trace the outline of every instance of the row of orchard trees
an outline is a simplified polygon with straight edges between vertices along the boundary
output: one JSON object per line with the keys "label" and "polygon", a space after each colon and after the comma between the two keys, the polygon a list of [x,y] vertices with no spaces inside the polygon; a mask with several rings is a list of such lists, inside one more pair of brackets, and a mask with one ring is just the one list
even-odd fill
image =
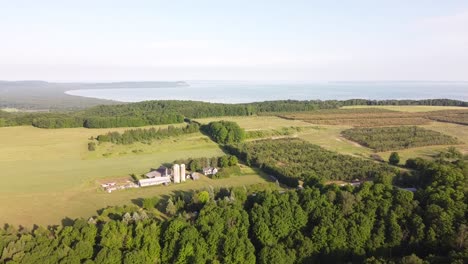
{"label": "row of orchard trees", "polygon": [[383,151],[403,149],[415,147],[419,147],[431,145],[445,145],[458,144],[459,142],[456,138],[443,134],[439,132],[430,130],[415,126],[401,126],[397,127],[388,127],[366,128],[355,128],[344,130],[341,134],[346,138],[355,141],[365,146],[373,149],[377,151]]}
{"label": "row of orchard trees", "polygon": [[261,168],[266,172],[276,176],[279,181],[292,187],[296,187],[300,180],[307,182],[315,182],[325,180],[337,180],[372,179],[376,177],[393,177],[398,173],[397,170],[385,164],[375,162],[327,150],[303,140],[295,138],[286,138],[284,139],[270,139],[247,142],[234,146],[227,147],[229,151],[237,156],[248,164]]}
{"label": "row of orchard trees", "polygon": [[[467,176],[466,165],[463,160],[448,160],[442,159],[435,162],[421,161],[416,162],[414,176],[419,190],[415,193],[386,184],[367,182],[358,187],[330,185],[306,186],[303,190],[279,192],[273,190],[255,191],[255,195],[247,189],[240,187],[215,191],[211,189],[190,193],[180,193],[163,200],[149,198],[143,200],[142,207],[113,207],[103,210],[98,217],[90,221],[76,220],[73,225],[64,227],[36,228],[32,231],[5,226],[0,232],[0,262],[13,263],[227,263],[423,263],[423,259],[431,263],[465,263],[468,258],[467,197]],[[161,219],[157,208],[167,215],[166,221]]]}

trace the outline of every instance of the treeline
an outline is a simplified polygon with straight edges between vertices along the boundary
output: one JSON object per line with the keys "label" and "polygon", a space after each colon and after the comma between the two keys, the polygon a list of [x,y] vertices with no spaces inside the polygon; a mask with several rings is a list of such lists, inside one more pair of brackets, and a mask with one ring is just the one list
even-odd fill
{"label": "treeline", "polygon": [[8,112],[0,110],[0,127],[7,126],[27,126],[25,125],[41,126],[45,127],[49,125],[52,128],[57,128],[62,125],[65,127],[82,127],[83,125],[81,118],[75,118],[68,113],[60,113],[38,112]]}
{"label": "treeline", "polygon": [[215,121],[210,123],[206,125],[202,125],[201,130],[209,136],[216,142],[222,144],[230,144],[242,142],[246,137],[245,132],[237,123],[229,121]]}
{"label": "treeline", "polygon": [[110,116],[106,117],[99,116],[95,117],[89,117],[84,119],[83,127],[90,128],[102,128],[125,127],[135,127],[153,125],[169,124],[182,123],[184,120],[184,116],[176,113],[163,113],[161,114],[147,114],[139,116],[124,116],[115,115],[115,117]]}
{"label": "treeline", "polygon": [[342,135],[348,139],[357,142],[362,145],[378,151],[383,151],[403,149],[415,147],[419,147],[433,145],[445,145],[458,144],[459,142],[456,138],[443,134],[439,132],[430,130],[415,126],[401,126],[399,127],[390,127],[368,128],[353,128],[342,131]]}
{"label": "treeline", "polygon": [[171,125],[166,128],[159,128],[135,129],[127,130],[122,133],[116,132],[110,132],[106,134],[98,135],[96,139],[100,142],[110,142],[116,144],[132,144],[136,142],[140,142],[149,141],[156,139],[160,139],[187,134],[194,133],[199,131],[199,125],[196,123],[191,123],[183,127],[176,127]]}
{"label": "treeline", "polygon": [[40,128],[48,128],[52,129],[57,128],[73,128],[77,127],[94,128],[132,127],[136,127],[152,125],[170,124],[181,123],[184,121],[184,116],[176,113],[148,114],[137,116],[94,116],[86,115],[82,112],[64,113],[8,113],[0,110],[0,126],[14,126],[31,125]]}
{"label": "treeline", "polygon": [[200,118],[220,116],[248,116],[263,112],[307,111],[319,109],[335,108],[339,107],[339,101],[322,101],[318,100],[306,101],[299,101],[291,100],[263,102],[244,104],[231,104],[211,103],[192,101],[180,101],[171,100],[167,101],[147,101],[143,102],[119,105],[107,105],[90,108],[85,111],[86,115],[99,116],[112,116],[143,115],[146,113],[160,113],[167,112],[178,113],[188,118]]}
{"label": "treeline", "polygon": [[[330,185],[318,185],[306,187],[302,190],[280,192],[272,190],[254,191],[241,187],[214,190],[210,189],[194,192],[183,192],[164,198],[145,198],[141,203],[141,208],[135,206],[113,207],[102,210],[98,216],[89,220],[77,219],[69,226],[36,227],[31,231],[6,225],[0,231],[0,263],[110,263],[265,263],[295,264],[300,263],[369,263],[391,264],[424,263],[466,263],[468,259],[467,220],[467,174],[462,171],[463,161],[457,163],[437,161],[420,165],[417,172],[425,181],[415,193],[385,184],[366,182],[358,187]],[[160,210],[167,217],[161,218]]]}
{"label": "treeline", "polygon": [[201,172],[203,168],[209,167],[224,168],[232,166],[238,165],[238,160],[236,156],[230,155],[221,155],[223,156],[218,156],[207,158],[208,157],[195,158],[179,159],[174,161],[174,164],[186,164],[188,170],[195,172]]}
{"label": "treeline", "polygon": [[301,101],[293,100],[284,100],[259,102],[244,104],[229,104],[211,103],[192,101],[178,101],[174,100],[164,101],[148,101],[136,103],[117,105],[106,105],[90,108],[84,111],[85,115],[106,117],[111,116],[140,116],[149,113],[177,113],[189,118],[199,118],[221,116],[246,116],[269,112],[295,112],[310,111],[322,109],[335,109],[342,106],[355,105],[429,105],[452,106],[468,106],[467,102],[445,99],[423,100],[388,100],[378,101],[370,100],[354,99],[345,101],[331,100],[322,101],[318,100]]}
{"label": "treeline", "polygon": [[319,182],[323,180],[346,180],[388,177],[396,176],[397,171],[387,165],[326,150],[318,146],[296,138],[286,138],[284,139],[271,139],[254,141],[245,143],[235,146],[227,146],[228,151],[237,156],[248,164],[258,167],[267,172],[277,177],[279,181],[292,187],[296,187],[301,180],[309,184]]}
{"label": "treeline", "polygon": [[345,101],[331,100],[324,101],[318,100],[303,101],[289,100],[260,102],[244,104],[225,104],[190,101],[150,101],[135,103],[115,105],[103,105],[76,112],[60,113],[7,113],[0,110],[0,125],[4,126],[25,125],[32,125],[43,128],[80,127],[95,128],[127,127],[179,123],[185,118],[195,118],[229,116],[245,116],[269,113],[299,112],[323,109],[336,109],[342,106],[355,105],[432,105],[455,106],[468,106],[467,102],[445,99],[423,100],[389,100],[379,101],[354,99]]}

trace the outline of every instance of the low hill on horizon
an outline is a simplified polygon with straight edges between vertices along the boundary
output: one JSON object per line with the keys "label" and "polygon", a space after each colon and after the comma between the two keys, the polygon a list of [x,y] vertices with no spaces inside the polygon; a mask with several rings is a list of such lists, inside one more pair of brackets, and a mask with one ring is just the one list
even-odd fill
{"label": "low hill on horizon", "polygon": [[99,105],[120,104],[123,103],[109,100],[80,97],[65,94],[66,91],[80,89],[104,89],[125,88],[129,89],[136,88],[152,88],[167,87],[188,86],[187,82],[181,81],[166,82],[164,81],[123,82],[51,82],[36,80],[12,81],[0,81],[0,108],[15,108],[23,110],[37,110],[41,111],[48,110],[70,110],[81,109]]}

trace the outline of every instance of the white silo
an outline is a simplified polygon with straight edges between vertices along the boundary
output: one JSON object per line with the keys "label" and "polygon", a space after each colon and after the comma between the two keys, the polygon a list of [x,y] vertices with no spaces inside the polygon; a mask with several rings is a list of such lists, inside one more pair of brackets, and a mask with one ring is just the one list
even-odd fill
{"label": "white silo", "polygon": [[180,166],[178,164],[174,164],[173,167],[173,177],[174,183],[180,183]]}
{"label": "white silo", "polygon": [[185,182],[186,178],[186,173],[185,164],[181,164],[180,167],[180,178],[182,182]]}

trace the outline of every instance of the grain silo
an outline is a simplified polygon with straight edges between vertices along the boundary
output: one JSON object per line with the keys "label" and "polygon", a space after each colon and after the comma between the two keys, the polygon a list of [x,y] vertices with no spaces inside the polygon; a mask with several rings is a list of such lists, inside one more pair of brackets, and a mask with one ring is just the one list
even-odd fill
{"label": "grain silo", "polygon": [[180,167],[180,178],[182,182],[185,182],[186,178],[186,175],[185,164],[181,164]]}
{"label": "grain silo", "polygon": [[174,164],[173,167],[173,177],[174,183],[180,183],[180,166],[178,164]]}

